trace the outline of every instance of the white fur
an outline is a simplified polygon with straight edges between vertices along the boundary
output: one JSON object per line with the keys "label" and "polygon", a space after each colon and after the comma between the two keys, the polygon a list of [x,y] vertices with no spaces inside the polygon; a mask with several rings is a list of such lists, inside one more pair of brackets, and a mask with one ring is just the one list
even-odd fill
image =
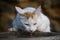
{"label": "white fur", "polygon": [[[18,11],[16,18],[13,22],[13,27],[16,29],[21,29],[21,30],[30,32],[31,30],[33,32],[37,30],[43,32],[50,32],[50,22],[49,18],[42,13],[41,8],[42,7],[39,7],[36,9],[32,7],[28,7],[24,9],[22,9],[18,7],[16,7],[17,13]],[[23,14],[25,12],[35,12],[35,17],[33,18],[37,20],[33,20],[32,18],[27,19],[23,16],[19,14]],[[37,23],[35,26],[34,23]],[[25,24],[29,24],[30,25],[25,25]],[[22,11],[23,10],[25,11]]]}
{"label": "white fur", "polygon": [[9,28],[8,31],[18,31],[14,28]]}

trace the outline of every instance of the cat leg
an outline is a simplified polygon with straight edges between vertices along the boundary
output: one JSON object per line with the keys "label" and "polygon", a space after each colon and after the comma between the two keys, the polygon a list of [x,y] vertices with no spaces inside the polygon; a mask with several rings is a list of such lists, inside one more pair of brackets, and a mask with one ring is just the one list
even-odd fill
{"label": "cat leg", "polygon": [[38,27],[38,31],[45,32],[51,32],[50,29],[50,24],[43,23],[43,24]]}
{"label": "cat leg", "polygon": [[17,29],[15,28],[9,28],[8,31],[17,31]]}

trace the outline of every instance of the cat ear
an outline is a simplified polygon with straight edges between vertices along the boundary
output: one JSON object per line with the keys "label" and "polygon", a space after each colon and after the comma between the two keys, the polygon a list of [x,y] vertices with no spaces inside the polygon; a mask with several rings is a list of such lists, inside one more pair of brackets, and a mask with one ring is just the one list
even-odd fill
{"label": "cat ear", "polygon": [[15,6],[17,7],[15,7],[17,12],[20,14],[24,14],[24,10],[19,7]]}
{"label": "cat ear", "polygon": [[40,15],[42,12],[41,6],[39,6],[35,11],[36,16],[37,15]]}

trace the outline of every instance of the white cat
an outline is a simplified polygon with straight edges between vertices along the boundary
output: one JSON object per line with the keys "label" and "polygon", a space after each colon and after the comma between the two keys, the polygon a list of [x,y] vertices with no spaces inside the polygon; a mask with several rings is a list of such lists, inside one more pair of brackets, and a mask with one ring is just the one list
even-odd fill
{"label": "white cat", "polygon": [[18,31],[18,29],[20,29],[24,31],[31,32],[33,32],[37,30],[41,32],[51,32],[50,29],[50,21],[48,17],[43,14],[41,10],[41,6],[37,8],[38,9],[31,7],[29,7],[22,9],[19,7],[15,7],[17,12],[18,12],[16,16],[16,18],[13,22],[13,30],[11,29],[8,30],[12,31]]}

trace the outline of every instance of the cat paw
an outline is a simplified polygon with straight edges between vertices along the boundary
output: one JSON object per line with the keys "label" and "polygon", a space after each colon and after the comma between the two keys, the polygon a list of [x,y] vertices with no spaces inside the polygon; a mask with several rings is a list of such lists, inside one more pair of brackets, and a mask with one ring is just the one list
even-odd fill
{"label": "cat paw", "polygon": [[9,28],[8,31],[18,31],[14,28]]}

